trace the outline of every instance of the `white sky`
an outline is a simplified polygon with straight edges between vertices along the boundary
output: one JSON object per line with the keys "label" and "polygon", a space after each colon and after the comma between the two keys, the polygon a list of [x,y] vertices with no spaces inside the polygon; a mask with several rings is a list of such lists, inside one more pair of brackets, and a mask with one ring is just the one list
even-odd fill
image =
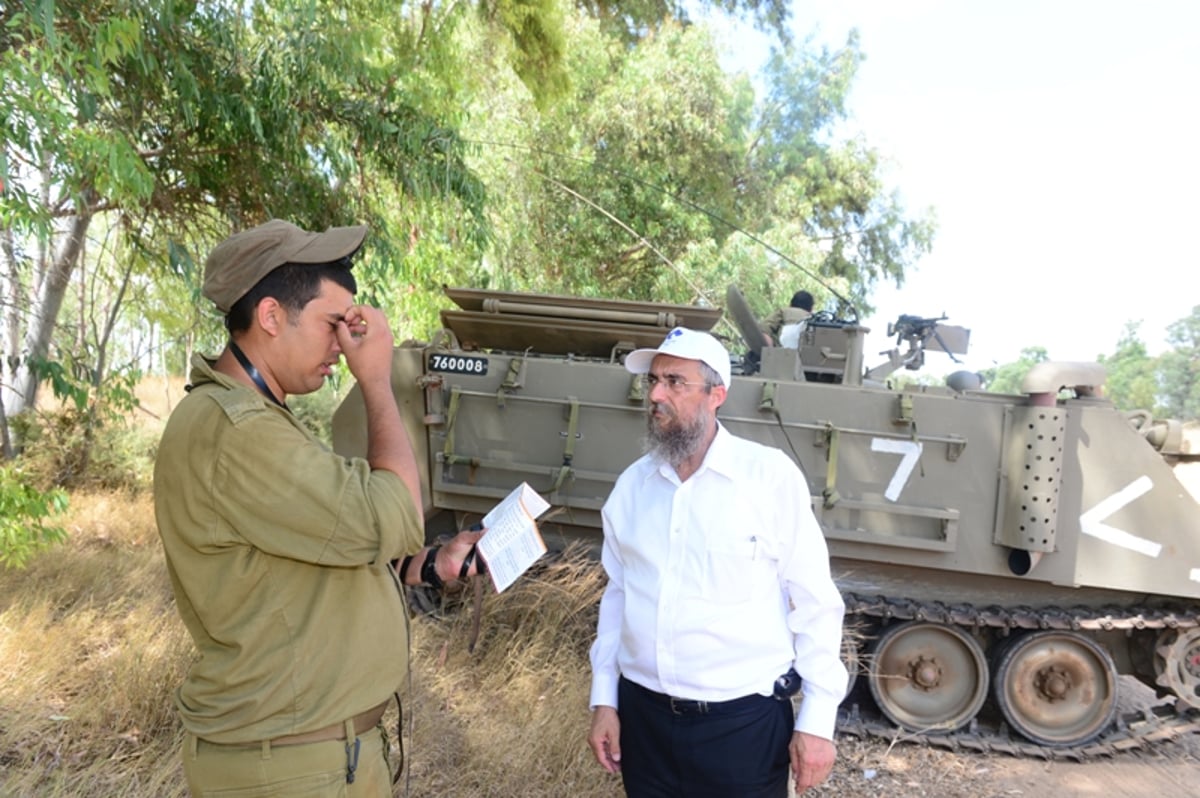
{"label": "white sky", "polygon": [[[833,48],[842,45],[850,28],[857,27],[865,60],[848,96],[852,125],[888,159],[887,185],[898,189],[910,211],[933,205],[940,225],[932,253],[918,261],[902,289],[883,288],[874,297],[879,312],[869,320],[868,354],[890,347],[885,325],[902,313],[924,316],[949,315],[949,322],[971,329],[971,352],[958,367],[940,353],[927,358],[930,371],[983,368],[1016,360],[1022,348],[1043,345],[1054,360],[1089,360],[1113,352],[1127,321],[1141,321],[1140,336],[1154,355],[1166,349],[1165,328],[1200,304],[1200,199],[1200,2],[1088,0],[793,0],[794,27],[798,40],[810,33]],[[733,61],[752,57],[743,44]]]}

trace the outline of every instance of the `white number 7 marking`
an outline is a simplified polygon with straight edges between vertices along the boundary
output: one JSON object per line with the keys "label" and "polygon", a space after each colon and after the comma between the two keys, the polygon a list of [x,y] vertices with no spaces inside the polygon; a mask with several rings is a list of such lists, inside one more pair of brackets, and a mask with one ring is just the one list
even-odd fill
{"label": "white number 7 marking", "polygon": [[884,495],[890,501],[896,501],[910,476],[922,452],[923,444],[913,441],[905,441],[890,439],[872,438],[872,451],[903,455]]}

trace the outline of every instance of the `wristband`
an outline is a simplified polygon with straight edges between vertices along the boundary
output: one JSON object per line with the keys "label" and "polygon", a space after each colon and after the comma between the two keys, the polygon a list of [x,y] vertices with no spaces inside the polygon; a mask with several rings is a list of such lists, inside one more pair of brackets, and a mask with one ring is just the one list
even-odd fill
{"label": "wristband", "polygon": [[[458,577],[459,581],[465,582],[469,577],[469,570],[476,556],[477,550],[477,544],[473,544],[463,561],[461,569]],[[482,573],[482,571],[477,571],[477,573]]]}
{"label": "wristband", "polygon": [[436,556],[441,547],[440,545],[435,545],[429,549],[427,553],[421,569],[421,581],[437,589],[443,588],[444,584],[436,570]]}

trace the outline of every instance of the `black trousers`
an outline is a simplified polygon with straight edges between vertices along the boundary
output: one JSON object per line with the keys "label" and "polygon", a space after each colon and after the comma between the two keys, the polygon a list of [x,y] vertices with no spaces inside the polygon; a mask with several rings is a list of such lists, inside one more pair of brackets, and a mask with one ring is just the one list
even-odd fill
{"label": "black trousers", "polygon": [[755,695],[720,703],[676,702],[621,677],[618,688],[618,708],[620,720],[621,769],[626,795],[630,798],[788,798],[789,748],[794,720],[791,702]]}

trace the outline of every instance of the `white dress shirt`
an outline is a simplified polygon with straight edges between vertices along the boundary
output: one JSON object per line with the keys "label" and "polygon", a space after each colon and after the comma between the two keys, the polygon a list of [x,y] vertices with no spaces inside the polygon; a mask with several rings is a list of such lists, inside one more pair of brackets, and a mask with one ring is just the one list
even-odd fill
{"label": "white dress shirt", "polygon": [[846,691],[847,673],[839,657],[844,603],[831,577],[826,542],[812,512],[807,482],[798,467],[782,451],[734,436],[719,424],[717,433],[699,470],[682,484],[672,466],[647,454],[623,471],[602,510],[604,537],[602,562],[609,579],[600,607],[597,637],[591,649],[592,677],[591,706],[617,706],[617,682],[620,675],[651,690],[680,698],[721,701],[756,693],[770,696],[775,679],[792,667],[804,678],[803,698],[794,729],[832,740],[838,706]]}

